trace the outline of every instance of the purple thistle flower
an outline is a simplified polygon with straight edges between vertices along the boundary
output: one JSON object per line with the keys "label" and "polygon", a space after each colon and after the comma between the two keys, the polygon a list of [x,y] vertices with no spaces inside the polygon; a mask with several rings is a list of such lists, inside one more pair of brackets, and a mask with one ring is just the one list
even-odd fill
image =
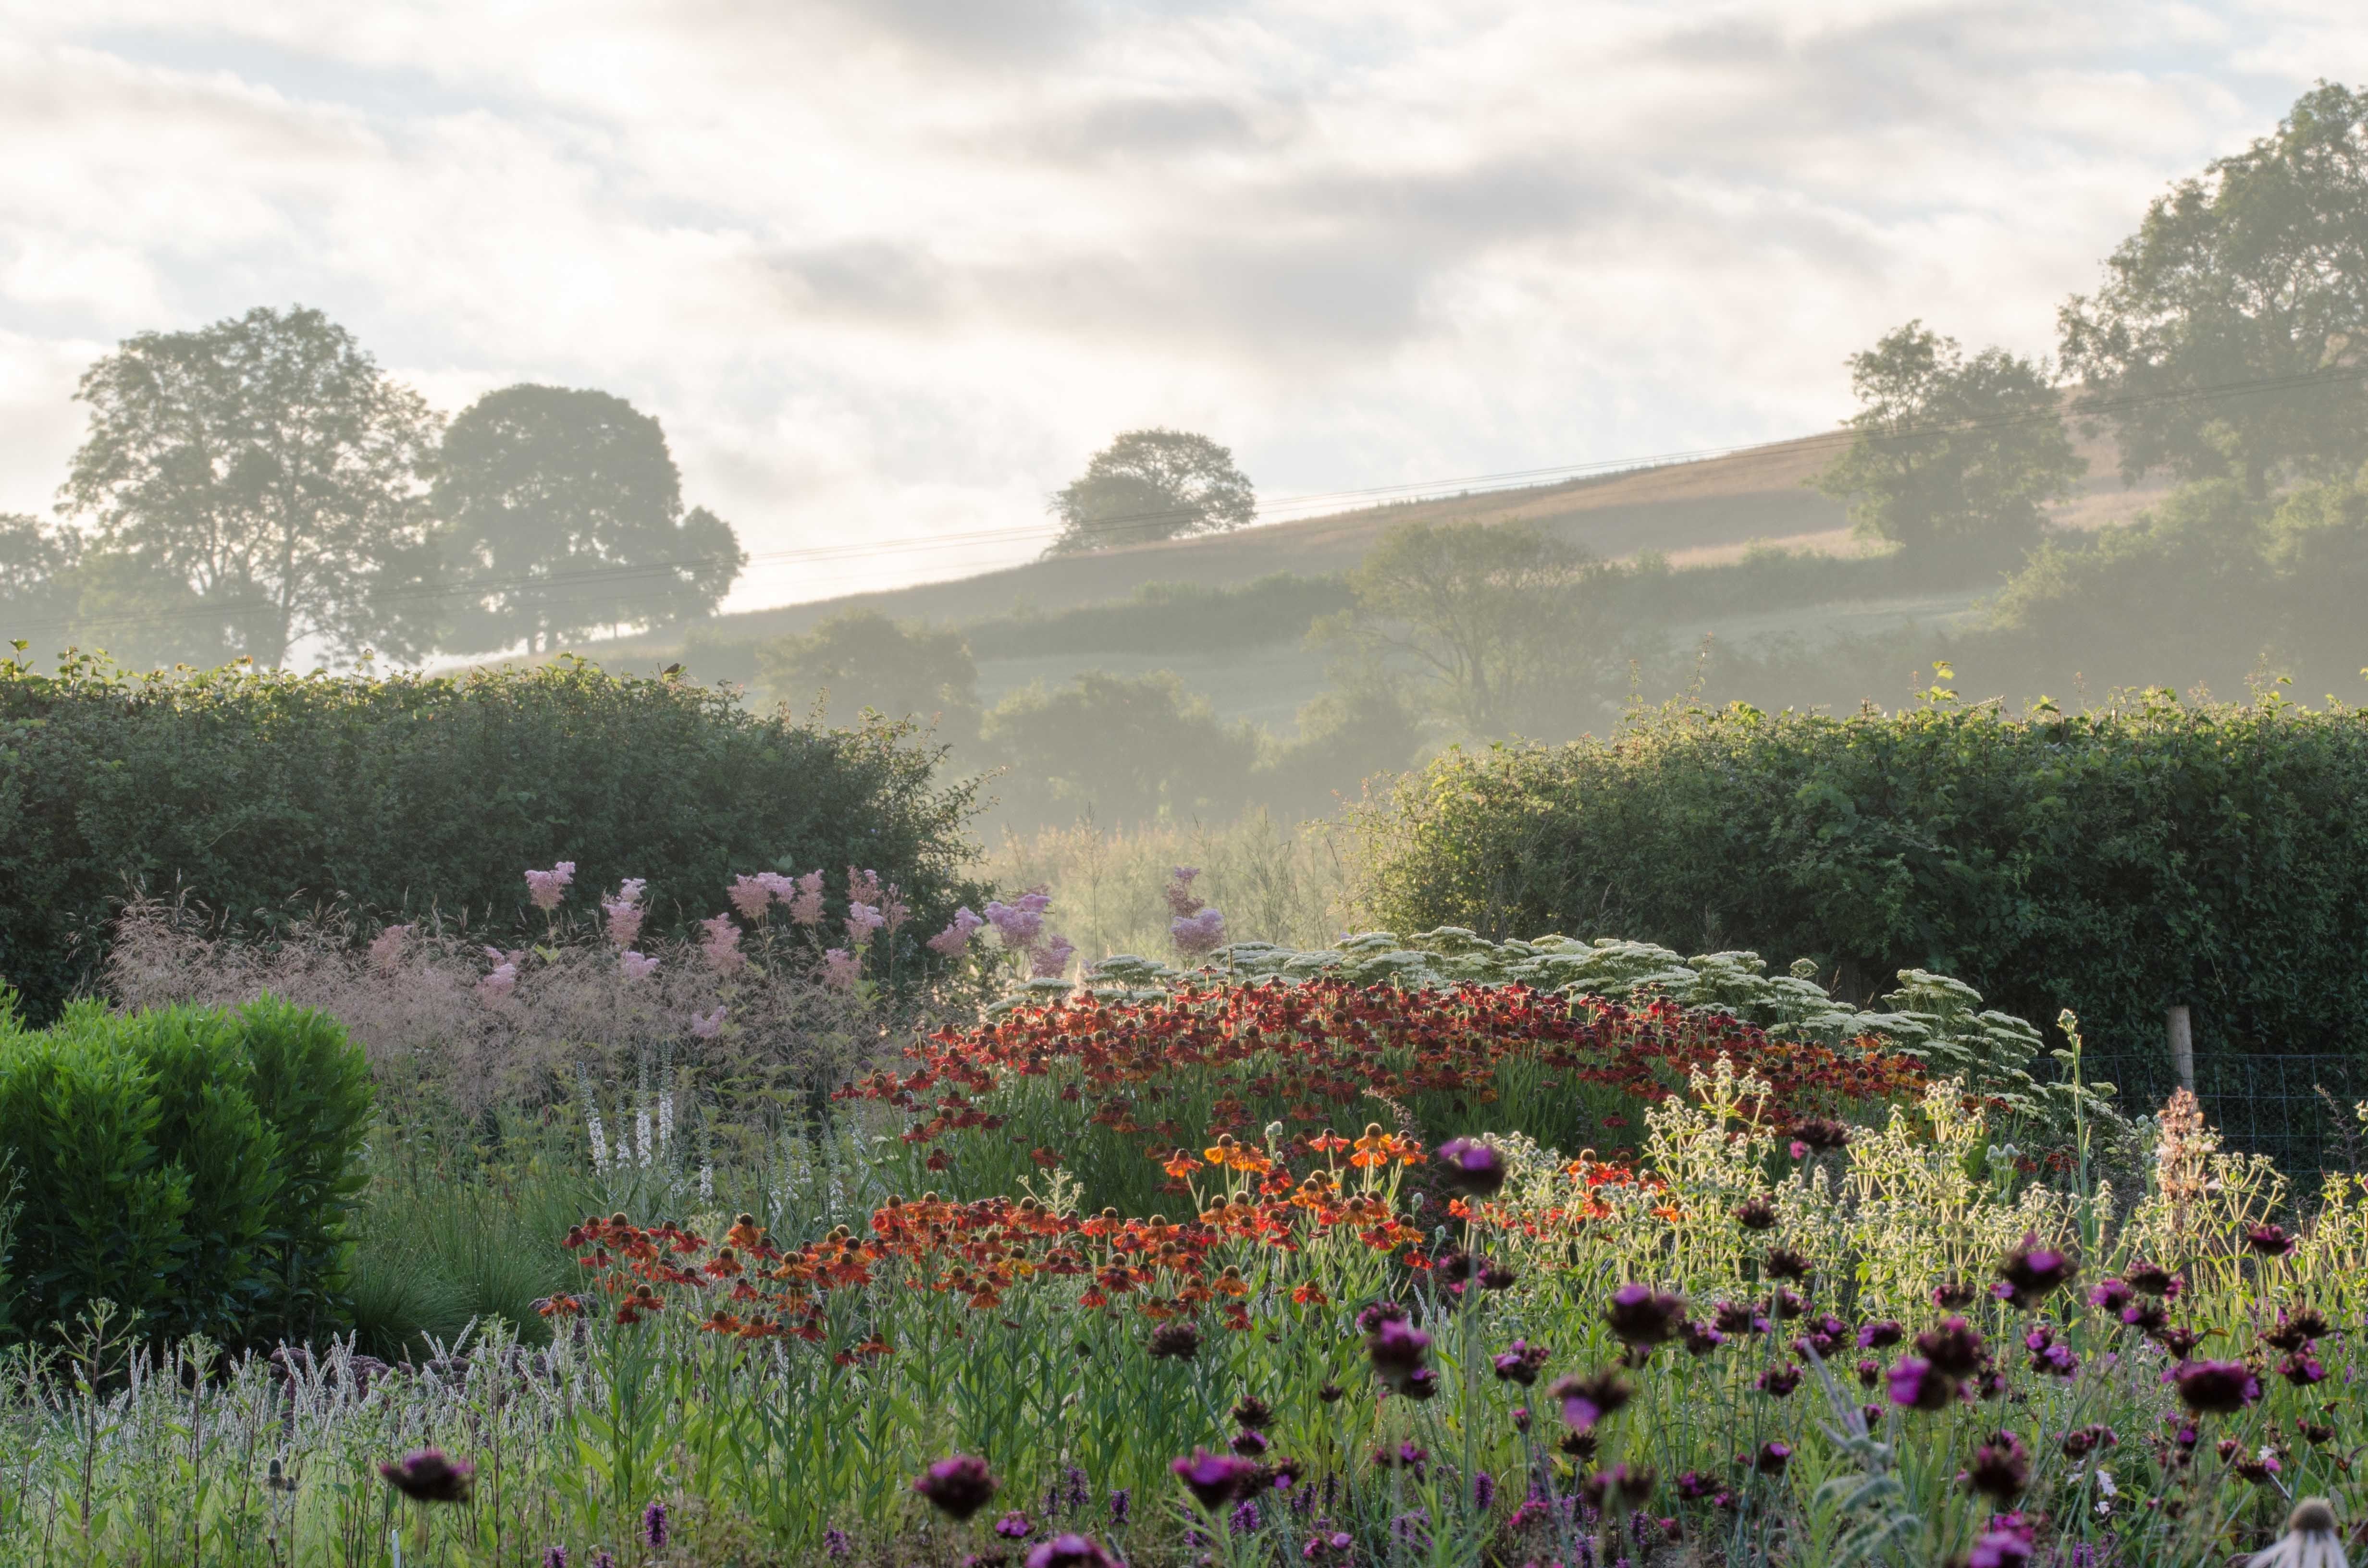
{"label": "purple thistle flower", "polygon": [[1198,1447],[1192,1456],[1171,1460],[1171,1471],[1182,1481],[1204,1510],[1212,1513],[1234,1497],[1247,1481],[1258,1471],[1255,1464],[1229,1454],[1212,1454]]}
{"label": "purple thistle flower", "polygon": [[2003,1258],[1996,1269],[2000,1280],[1993,1292],[2018,1309],[2028,1311],[2045,1297],[2078,1276],[2079,1265],[2066,1251],[2042,1244],[2034,1232],[2028,1232],[2022,1241]]}
{"label": "purple thistle flower", "polygon": [[1615,1371],[1607,1369],[1591,1375],[1567,1375],[1556,1381],[1547,1391],[1547,1398],[1558,1401],[1564,1420],[1575,1431],[1585,1431],[1627,1405],[1634,1392],[1631,1385]]}
{"label": "purple thistle flower", "polygon": [[1604,1313],[1616,1336],[1630,1345],[1654,1346],[1673,1338],[1686,1316],[1686,1304],[1683,1296],[1634,1281],[1622,1285],[1613,1293]]}
{"label": "purple thistle flower", "polygon": [[1885,1319],[1871,1322],[1861,1328],[1856,1338],[1857,1346],[1862,1349],[1882,1349],[1899,1343],[1905,1336],[1904,1327],[1897,1321]]}
{"label": "purple thistle flower", "polygon": [[1033,1532],[1033,1525],[1020,1510],[1013,1509],[1005,1514],[993,1527],[995,1534],[1008,1540],[1023,1540]]}
{"label": "purple thistle flower", "polygon": [[1033,1549],[1025,1560],[1025,1568],[1121,1568],[1115,1558],[1093,1540],[1076,1533],[1065,1533],[1054,1537]]}
{"label": "purple thistle flower", "polygon": [[1900,1358],[1888,1373],[1888,1397],[1893,1403],[1903,1408],[1927,1412],[1944,1410],[1956,1393],[1954,1381],[1938,1370],[1927,1360],[1912,1355]]}
{"label": "purple thistle flower", "polygon": [[1457,1138],[1439,1146],[1436,1156],[1446,1186],[1468,1197],[1487,1198],[1495,1196],[1504,1185],[1508,1173],[1503,1154],[1494,1145],[1470,1138]]}
{"label": "purple thistle flower", "polygon": [[974,1456],[956,1455],[934,1462],[912,1483],[912,1489],[942,1512],[958,1521],[968,1519],[991,1499],[998,1485],[984,1460]]}
{"label": "purple thistle flower", "polygon": [[1525,1386],[1532,1385],[1550,1355],[1545,1346],[1531,1346],[1527,1341],[1517,1339],[1508,1348],[1491,1358],[1496,1378]]}
{"label": "purple thistle flower", "polygon": [[2169,1377],[2177,1382],[2179,1396],[2187,1408],[2199,1413],[2233,1414],[2255,1403],[2260,1396],[2260,1384],[2250,1369],[2241,1362],[2220,1360],[2189,1361],[2173,1369]]}
{"label": "purple thistle flower", "polygon": [[1990,1497],[2002,1507],[2026,1490],[2030,1477],[2030,1454],[2018,1437],[2010,1432],[1999,1431],[1978,1446],[1965,1477],[1969,1490]]}
{"label": "purple thistle flower", "polygon": [[1780,1440],[1771,1440],[1763,1444],[1754,1461],[1754,1466],[1759,1472],[1772,1476],[1782,1475],[1789,1463],[1793,1451],[1789,1445]]}
{"label": "purple thistle flower", "polygon": [[450,1460],[440,1449],[424,1448],[406,1454],[400,1460],[382,1462],[379,1468],[385,1480],[406,1497],[424,1503],[461,1504],[470,1501],[472,1485],[473,1466],[470,1461]]}

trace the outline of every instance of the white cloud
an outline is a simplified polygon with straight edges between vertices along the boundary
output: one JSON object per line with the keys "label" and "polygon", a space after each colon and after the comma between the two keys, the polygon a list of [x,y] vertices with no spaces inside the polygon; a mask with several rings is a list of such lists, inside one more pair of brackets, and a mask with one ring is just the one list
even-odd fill
{"label": "white cloud", "polygon": [[608,387],[663,418],[695,499],[734,518],[758,561],[736,602],[755,603],[1023,557],[1015,540],[861,554],[878,541],[1000,532],[1040,523],[1042,499],[1116,429],[1152,421],[1202,428],[1230,443],[1269,494],[1466,474],[1789,436],[1846,412],[1842,356],[1912,314],[1968,340],[2046,351],[2057,301],[2080,288],[2163,184],[2262,131],[2311,78],[2368,76],[2368,24],[2334,0],[2168,7],[2130,0],[2084,8],[1868,0],[1687,5],[1331,0],[1089,4],[1085,0],[692,0],[501,6],[436,0],[329,9],[291,0],[92,0],[9,6],[0,84],[0,409],[15,437],[0,464],[0,508],[46,506],[79,424],[63,400],[81,365],[114,337],[298,300],[324,308],[445,406],[516,379]]}

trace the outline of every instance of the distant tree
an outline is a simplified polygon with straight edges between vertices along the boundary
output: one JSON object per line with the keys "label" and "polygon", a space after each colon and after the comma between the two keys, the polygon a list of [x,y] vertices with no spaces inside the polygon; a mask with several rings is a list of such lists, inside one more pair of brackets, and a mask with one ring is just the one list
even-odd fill
{"label": "distant tree", "polygon": [[75,396],[91,406],[91,423],[62,494],[95,523],[94,551],[115,558],[114,577],[141,585],[123,613],[176,616],[225,628],[228,644],[269,666],[283,664],[297,641],[318,637],[341,654],[370,645],[401,657],[425,653],[431,624],[423,481],[433,458],[438,422],[417,393],[387,379],[349,334],[317,311],[298,307],[282,312],[264,307],[192,332],[140,334],[90,368]]}
{"label": "distant tree", "polygon": [[28,640],[64,632],[72,613],[73,571],[81,555],[82,538],[78,533],[23,514],[0,514],[0,644],[21,636]]}
{"label": "distant tree", "polygon": [[1616,635],[1605,595],[1606,568],[1586,552],[1522,521],[1503,523],[1404,524],[1388,531],[1349,578],[1356,608],[1320,625],[1318,636],[1346,642],[1363,654],[1368,669],[1411,665],[1418,673],[1433,706],[1466,734],[1496,738],[1540,722],[1565,703],[1572,687],[1591,686]]}
{"label": "distant tree", "polygon": [[757,679],[778,699],[795,707],[826,692],[830,710],[842,725],[868,708],[894,720],[914,719],[935,725],[945,741],[965,746],[974,744],[981,724],[976,666],[960,632],[898,623],[874,609],[851,609],[827,619],[807,633],[785,638],[757,649]]}
{"label": "distant tree", "polygon": [[1125,432],[1091,459],[1085,472],[1055,494],[1052,507],[1064,528],[1046,553],[1061,555],[1237,528],[1255,517],[1255,494],[1250,482],[1235,464],[1230,450],[1203,436],[1162,428]]}
{"label": "distant tree", "polygon": [[2176,186],[2151,204],[2139,228],[2108,260],[2106,283],[2093,295],[2073,297],[2059,312],[2063,360],[2084,387],[2078,411],[2114,430],[2126,476],[2165,467],[2185,479],[2233,474],[2254,497],[2265,496],[2282,473],[2339,478],[2368,457],[2368,95],[2323,83],[2299,98],[2275,132]]}
{"label": "distant tree", "polygon": [[1115,827],[1154,820],[1230,817],[1242,806],[1258,754],[1258,737],[1247,725],[1227,725],[1215,716],[1205,699],[1189,696],[1176,676],[1164,672],[1131,678],[1092,670],[1058,691],[1036,686],[1010,694],[987,715],[982,744],[1007,770],[987,786],[1010,815],[1030,823],[1067,823],[1089,815],[1103,826]]}
{"label": "distant tree", "polygon": [[658,422],[606,392],[521,384],[485,394],[456,418],[444,437],[433,498],[454,600],[448,646],[457,652],[487,652],[523,642],[530,654],[601,628],[640,628],[709,615],[748,561],[732,528],[703,507],[683,512],[678,474]]}
{"label": "distant tree", "polygon": [[1861,410],[1846,424],[1855,432],[1850,449],[1815,479],[1819,490],[1847,503],[1860,535],[1893,541],[1921,554],[1946,552],[1989,563],[2010,564],[2038,542],[2044,527],[2044,505],[2068,494],[2086,469],[2066,429],[2055,389],[2045,367],[1993,347],[1966,360],[1956,342],[1911,321],[1848,360]]}

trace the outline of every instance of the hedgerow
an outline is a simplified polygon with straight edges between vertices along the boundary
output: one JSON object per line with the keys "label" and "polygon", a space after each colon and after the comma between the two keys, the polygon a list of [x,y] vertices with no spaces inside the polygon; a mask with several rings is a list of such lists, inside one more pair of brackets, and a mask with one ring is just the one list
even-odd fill
{"label": "hedgerow", "polygon": [[432,915],[498,941],[545,925],[526,904],[517,868],[573,861],[591,886],[644,878],[652,933],[679,936],[735,873],[870,867],[898,885],[924,935],[978,892],[961,879],[971,794],[935,778],[935,756],[894,726],[833,732],[743,711],[726,695],[677,680],[610,676],[584,662],[450,676],[308,676],[239,668],[128,675],[92,659],[72,659],[47,674],[19,660],[0,660],[0,970],[40,1018],[98,972],[109,916],[133,891],[193,900],[250,934],[280,932],[334,901],[360,915],[359,926]]}
{"label": "hedgerow", "polygon": [[2189,703],[2157,691],[2082,714],[1961,705],[1937,687],[1912,711],[1832,716],[1677,706],[1638,717],[1607,740],[1450,753],[1365,810],[1361,896],[1370,912],[1399,931],[1452,924],[1497,937],[1547,930],[1640,938],[1678,949],[1739,947],[1801,955],[1842,994],[1862,998],[1903,969],[1951,974],[2025,1019],[2075,1011],[2100,1050],[2160,1050],[2166,1006],[2191,1006],[2199,1051],[2315,1052],[2368,1049],[2368,714],[2339,705],[2316,712],[2276,699],[2239,705]]}

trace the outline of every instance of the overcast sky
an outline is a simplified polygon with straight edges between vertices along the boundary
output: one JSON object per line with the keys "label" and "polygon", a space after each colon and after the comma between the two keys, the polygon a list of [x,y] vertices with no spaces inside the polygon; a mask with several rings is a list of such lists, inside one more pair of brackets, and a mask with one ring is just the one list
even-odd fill
{"label": "overcast sky", "polygon": [[[1224,440],[1268,497],[1643,456],[1804,434],[1850,412],[1843,356],[1911,315],[1969,341],[2047,352],[2060,299],[2083,288],[2162,186],[2264,132],[2312,80],[2368,81],[2368,7],[2354,0],[2275,0],[2261,5],[1495,4],[1488,0],[1326,0],[1122,6],[1072,0],[0,0],[0,509],[46,509],[81,429],[74,379],[117,339],[142,329],[191,327],[259,303],[319,305],[445,411],[517,380],[609,389],[663,420],[693,501],[730,517],[757,560],[728,608],[780,602],[1027,558],[1046,496],[1118,429],[1167,423]],[[989,536],[882,552],[882,542]]]}

